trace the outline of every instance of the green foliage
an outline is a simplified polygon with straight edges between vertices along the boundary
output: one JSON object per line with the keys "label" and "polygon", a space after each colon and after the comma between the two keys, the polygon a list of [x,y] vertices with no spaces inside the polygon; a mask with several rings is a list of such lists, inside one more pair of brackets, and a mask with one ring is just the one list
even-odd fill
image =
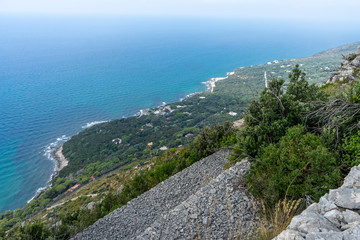
{"label": "green foliage", "polygon": [[346,153],[344,155],[344,159],[346,164],[352,167],[352,166],[359,165],[360,163],[360,131],[357,131],[357,133],[349,136],[346,136],[344,139],[344,143],[343,147]]}
{"label": "green foliage", "polygon": [[100,206],[101,215],[102,217],[106,215],[110,212],[116,209],[116,205],[117,206],[119,201],[119,197],[116,195],[112,193],[108,193],[101,203]]}
{"label": "green foliage", "polygon": [[[285,133],[287,128],[300,124],[305,124],[304,113],[310,110],[311,106],[305,103],[307,102],[326,98],[319,88],[313,84],[311,86],[305,79],[305,74],[296,66],[289,75],[290,81],[286,93],[283,88],[284,80],[275,78],[269,83],[269,87],[262,91],[258,100],[253,100],[249,106],[248,111],[244,118],[245,120],[245,126],[240,132],[237,138],[238,144],[234,151],[231,161],[235,161],[241,157],[246,156],[256,157],[261,151],[264,148],[270,144],[278,142]],[[316,123],[306,122],[308,127]]]}
{"label": "green foliage", "polygon": [[288,86],[287,90],[287,94],[292,95],[294,96],[296,101],[304,102],[308,102],[321,99],[326,99],[325,93],[323,91],[319,91],[319,88],[314,84],[309,84],[309,83],[305,78],[306,74],[299,69],[299,65],[296,65],[295,67],[289,75],[290,83]]}
{"label": "green foliage", "polygon": [[359,81],[357,81],[352,85],[348,87],[351,88],[347,91],[348,95],[348,100],[351,102],[358,104],[360,104],[360,85]]}
{"label": "green foliage", "polygon": [[[180,103],[170,105],[174,112],[170,112],[161,107],[159,109],[163,111],[163,115],[154,115],[155,109],[151,111],[150,115],[139,117],[131,117],[113,121],[106,123],[97,125],[83,131],[64,144],[63,148],[63,152],[66,158],[70,160],[68,166],[61,170],[60,177],[66,177],[71,175],[78,180],[82,179],[86,177],[102,175],[119,167],[136,160],[144,161],[150,156],[158,156],[160,152],[159,147],[166,146],[169,148],[188,144],[206,126],[213,126],[220,122],[233,121],[237,119],[227,113],[231,110],[239,112],[245,108],[245,104],[238,104],[235,96],[230,96],[220,93],[204,93],[186,99]],[[119,138],[123,140],[120,144],[115,144],[112,140]],[[192,138],[186,135],[190,133],[195,135]],[[147,145],[152,142],[151,146]],[[201,96],[205,98],[198,98]]]}
{"label": "green foliage", "polygon": [[205,127],[203,131],[198,135],[190,145],[191,157],[191,162],[197,161],[206,156],[208,156],[213,153],[222,146],[230,146],[235,144],[235,130],[230,122],[226,122],[223,124],[218,124],[211,129],[209,127]]}
{"label": "green foliage", "polygon": [[44,240],[50,237],[51,233],[49,229],[47,229],[44,223],[40,221],[34,221],[36,222],[26,223],[24,227],[19,228],[19,231],[17,237],[16,235],[16,239],[20,239],[39,240]]}
{"label": "green foliage", "polygon": [[316,201],[331,188],[335,188],[341,179],[340,166],[337,155],[329,151],[325,146],[320,137],[310,133],[305,133],[305,128],[299,125],[288,129],[287,134],[281,138],[280,142],[271,144],[265,148],[263,152],[254,163],[247,177],[247,182],[251,190],[256,196],[260,196],[270,204],[273,205],[281,199],[285,198],[285,196],[296,199],[307,196],[311,196]]}

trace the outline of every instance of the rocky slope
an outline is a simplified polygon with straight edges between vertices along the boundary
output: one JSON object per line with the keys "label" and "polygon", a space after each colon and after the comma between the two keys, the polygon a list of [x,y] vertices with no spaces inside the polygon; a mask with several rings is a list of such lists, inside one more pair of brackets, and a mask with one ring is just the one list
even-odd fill
{"label": "rocky slope", "polygon": [[360,165],[352,168],[350,172],[344,181],[344,183],[340,188],[332,190],[320,199],[319,203],[314,203],[299,215],[293,218],[290,224],[275,240],[317,240],[321,239],[332,240],[353,240],[360,239]]}
{"label": "rocky slope", "polygon": [[[250,230],[256,214],[252,207],[251,197],[244,188],[242,176],[249,168],[249,163],[245,161],[241,162],[224,172],[223,167],[231,151],[220,151],[200,161],[156,186],[152,189],[101,219],[73,239],[189,239],[200,234],[203,238],[209,231],[208,236],[213,236],[217,239],[225,238],[238,229],[245,234],[246,230]],[[239,208],[234,206],[242,206],[243,213],[239,214]]]}
{"label": "rocky slope", "polygon": [[255,230],[257,214],[252,204],[256,202],[249,193],[244,185],[243,176],[249,170],[250,164],[247,160],[244,160],[221,174],[207,185],[202,188],[168,213],[163,215],[141,234],[137,236],[137,240],[158,239],[199,239],[234,239],[234,236],[241,236],[241,239],[250,239],[252,230]]}
{"label": "rocky slope", "polygon": [[360,75],[360,45],[357,49],[356,53],[348,55],[349,56],[344,57],[344,60],[339,68],[337,73],[332,76],[326,83],[346,83],[358,79]]}

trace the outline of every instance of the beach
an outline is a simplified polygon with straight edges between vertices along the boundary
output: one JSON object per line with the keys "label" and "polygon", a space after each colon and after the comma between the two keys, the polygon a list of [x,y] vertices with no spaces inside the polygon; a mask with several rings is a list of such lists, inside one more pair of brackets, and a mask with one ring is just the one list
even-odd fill
{"label": "beach", "polygon": [[227,77],[223,77],[211,78],[211,80],[203,83],[208,86],[208,91],[212,93],[213,92],[215,87],[216,87],[216,82],[223,80],[228,78],[228,76],[234,75],[234,72],[228,72],[227,75]]}
{"label": "beach", "polygon": [[56,169],[56,173],[57,173],[66,166],[68,165],[68,161],[64,156],[62,153],[63,149],[63,146],[62,146],[58,148],[57,148],[55,152],[54,153],[54,157],[57,162]]}

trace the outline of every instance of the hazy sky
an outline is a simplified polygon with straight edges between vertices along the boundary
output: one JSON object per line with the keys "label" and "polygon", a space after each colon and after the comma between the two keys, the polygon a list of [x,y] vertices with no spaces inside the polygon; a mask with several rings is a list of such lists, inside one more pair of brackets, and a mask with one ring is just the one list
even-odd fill
{"label": "hazy sky", "polygon": [[206,16],[225,17],[254,18],[301,19],[335,20],[360,21],[360,16],[359,12],[360,6],[360,0],[300,0],[296,1],[288,0],[0,0],[0,13],[43,14],[87,14],[128,15],[185,16]]}

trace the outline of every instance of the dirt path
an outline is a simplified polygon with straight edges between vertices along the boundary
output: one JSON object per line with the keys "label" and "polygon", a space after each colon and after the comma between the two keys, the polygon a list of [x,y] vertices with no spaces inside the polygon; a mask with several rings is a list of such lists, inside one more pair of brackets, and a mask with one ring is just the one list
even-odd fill
{"label": "dirt path", "polygon": [[78,199],[80,197],[85,196],[90,197],[94,197],[98,195],[99,194],[88,194],[90,195],[86,195],[78,196],[69,200],[67,200],[61,203],[56,204],[46,209],[47,211],[48,209],[48,211],[53,209],[64,204],[69,201],[74,201]]}

